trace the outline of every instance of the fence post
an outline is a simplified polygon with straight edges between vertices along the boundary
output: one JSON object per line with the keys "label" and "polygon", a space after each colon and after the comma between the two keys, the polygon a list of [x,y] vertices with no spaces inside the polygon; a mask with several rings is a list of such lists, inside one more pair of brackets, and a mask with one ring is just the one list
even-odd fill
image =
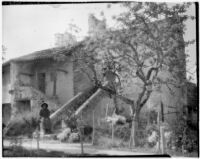
{"label": "fence post", "polygon": [[92,141],[92,145],[94,145],[94,139],[95,129],[95,125],[94,121],[95,123],[94,118],[94,110],[93,112],[93,128]]}
{"label": "fence post", "polygon": [[160,128],[161,138],[161,153],[164,154],[165,152],[165,144],[164,131],[164,127],[162,127]]}
{"label": "fence post", "polygon": [[83,134],[84,136],[83,131],[84,131],[83,128],[83,121],[82,112],[81,110],[81,115],[80,126],[79,131],[80,129],[80,134],[81,148],[81,155],[85,154],[84,153],[83,146]]}
{"label": "fence post", "polygon": [[105,117],[109,116],[108,115],[108,108],[109,104],[107,104],[106,109],[106,113]]}
{"label": "fence post", "polygon": [[157,150],[160,154],[160,132],[161,134],[160,127],[160,112],[158,111],[157,121],[158,127],[158,132],[159,130],[158,137],[158,150]]}
{"label": "fence post", "polygon": [[39,141],[40,137],[39,134],[40,136],[39,132],[39,128],[38,126],[36,131],[37,139],[37,150],[39,153]]}
{"label": "fence post", "polygon": [[82,127],[81,126],[80,130],[80,134],[81,146],[81,153],[83,156],[84,153],[83,146],[83,142],[82,129],[81,131]]}
{"label": "fence post", "polygon": [[112,120],[112,147],[114,144],[114,122]]}

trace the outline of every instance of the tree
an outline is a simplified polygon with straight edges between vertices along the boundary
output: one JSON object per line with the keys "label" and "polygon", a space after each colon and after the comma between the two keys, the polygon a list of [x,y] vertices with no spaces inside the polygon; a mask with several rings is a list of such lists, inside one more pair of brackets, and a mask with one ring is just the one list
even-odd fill
{"label": "tree", "polygon": [[6,59],[6,52],[7,48],[3,45],[2,46],[2,61],[3,63]]}
{"label": "tree", "polygon": [[[125,3],[124,5],[128,11],[115,18],[120,24],[120,30],[111,31],[109,35],[112,40],[108,43],[107,41],[107,55],[113,60],[120,62],[121,66],[123,70],[121,74],[122,79],[125,79],[125,84],[127,83],[127,79],[131,79],[132,83],[134,78],[138,78],[140,82],[141,91],[135,101],[135,105],[132,105],[133,120],[132,131],[133,139],[132,145],[137,145],[137,139],[135,133],[137,129],[139,119],[139,115],[142,109],[150,97],[153,91],[154,91],[162,85],[166,85],[172,93],[174,93],[172,87],[180,87],[185,85],[186,79],[186,57],[184,53],[184,48],[193,41],[184,42],[183,36],[185,27],[184,22],[189,18],[193,18],[185,14],[190,4],[186,3],[182,4],[178,4],[170,7],[165,3],[145,3]],[[166,77],[161,75],[165,71],[171,74]]]}
{"label": "tree", "polygon": [[[186,15],[187,8],[191,5],[189,3],[177,4],[169,7],[166,3],[157,3],[127,2],[123,4],[127,11],[115,17],[115,18],[119,25],[119,29],[108,29],[103,35],[94,37],[89,37],[79,44],[80,47],[74,55],[74,60],[78,62],[82,71],[86,73],[93,83],[118,98],[119,98],[131,106],[132,114],[132,129],[131,146],[137,146],[138,144],[136,133],[138,126],[139,116],[142,109],[149,99],[153,91],[159,90],[161,85],[165,85],[173,93],[173,87],[177,87],[179,88],[183,86],[186,80],[186,58],[184,51],[185,46],[189,45],[192,41],[185,42],[183,38],[185,27],[184,22],[189,18],[195,18]],[[102,68],[106,68],[117,75],[121,82],[121,89],[113,90],[112,87],[104,87],[102,84],[104,80],[104,72]],[[129,84],[134,85],[135,78],[138,82],[137,87],[141,88],[136,99],[126,97],[125,91]],[[167,72],[167,76],[162,75],[163,72]]]}

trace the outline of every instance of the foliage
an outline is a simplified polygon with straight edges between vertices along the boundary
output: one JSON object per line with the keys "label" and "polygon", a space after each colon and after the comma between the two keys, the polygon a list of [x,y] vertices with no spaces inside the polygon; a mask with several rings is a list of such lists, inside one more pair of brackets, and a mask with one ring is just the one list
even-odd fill
{"label": "foliage", "polygon": [[71,133],[71,129],[69,128],[64,129],[61,133],[60,132],[57,136],[57,137],[61,142],[66,141],[69,137]]}
{"label": "foliage", "polygon": [[75,133],[71,133],[69,136],[68,141],[71,143],[75,143],[80,141],[80,137],[78,132],[73,132]]}
{"label": "foliage", "polygon": [[9,126],[8,124],[8,129],[6,135],[10,136],[14,136],[27,135],[29,137],[31,137],[32,133],[34,132],[37,127],[39,123],[38,114],[33,112],[28,112],[30,113],[24,113],[19,115],[19,114],[14,118],[13,119],[12,121],[11,119]]}
{"label": "foliage", "polygon": [[182,150],[182,148],[187,151],[189,152],[198,151],[198,132],[194,130],[191,130],[187,123],[185,116],[185,115],[181,114],[183,115],[179,115],[177,120],[176,120],[172,126],[173,134],[173,141],[175,141],[175,143],[174,144],[177,149]]}
{"label": "foliage", "polygon": [[159,134],[159,130],[157,125],[153,124],[154,125],[148,125],[146,128],[147,136],[148,134],[147,140],[148,146],[152,147],[156,145],[157,141],[159,140],[158,136]]}
{"label": "foliage", "polygon": [[130,139],[131,130],[129,124],[124,124],[126,125],[116,125],[115,128],[115,132],[114,133],[115,137],[119,138],[125,141],[131,140]]}

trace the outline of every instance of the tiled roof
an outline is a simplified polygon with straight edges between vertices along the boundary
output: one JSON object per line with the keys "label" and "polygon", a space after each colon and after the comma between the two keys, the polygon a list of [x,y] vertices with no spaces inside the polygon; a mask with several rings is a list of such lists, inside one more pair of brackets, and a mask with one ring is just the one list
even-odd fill
{"label": "tiled roof", "polygon": [[28,61],[42,59],[46,59],[51,58],[57,54],[66,50],[66,48],[62,47],[63,48],[58,47],[60,48],[52,48],[39,51],[34,52],[30,54],[26,55],[13,59],[13,61]]}
{"label": "tiled roof", "polygon": [[81,46],[82,42],[78,42],[78,43],[72,46],[67,48],[65,47],[57,47],[43,50],[34,52],[30,54],[26,55],[16,58],[10,60],[4,63],[3,64],[4,67],[6,65],[13,61],[16,62],[30,61],[44,59],[52,59],[56,55],[60,54],[71,55],[72,52],[77,48]]}

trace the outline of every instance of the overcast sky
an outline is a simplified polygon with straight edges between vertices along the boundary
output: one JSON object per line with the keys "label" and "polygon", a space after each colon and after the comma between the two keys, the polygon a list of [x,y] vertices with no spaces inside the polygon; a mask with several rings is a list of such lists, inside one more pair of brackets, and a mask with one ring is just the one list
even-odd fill
{"label": "overcast sky", "polygon": [[[18,5],[2,6],[3,15],[2,22],[3,29],[2,33],[3,35],[2,44],[7,48],[6,55],[6,60],[34,52],[40,50],[49,48],[54,46],[54,33],[62,33],[68,28],[68,24],[71,23],[76,24],[81,30],[79,35],[79,39],[83,38],[87,34],[88,30],[88,15],[93,12],[95,16],[102,19],[101,12],[103,11],[106,18],[108,26],[112,26],[116,24],[112,19],[112,16],[118,14],[123,11],[119,4],[112,5],[109,10],[106,3],[97,4],[73,4],[51,5]],[[191,72],[195,72],[196,56],[195,44],[185,49],[190,56],[188,67]],[[188,21],[186,24],[187,28],[186,35],[184,35],[185,40],[195,39],[196,30],[195,25],[195,21]],[[195,7],[193,4],[188,11],[188,14],[195,15]]]}

